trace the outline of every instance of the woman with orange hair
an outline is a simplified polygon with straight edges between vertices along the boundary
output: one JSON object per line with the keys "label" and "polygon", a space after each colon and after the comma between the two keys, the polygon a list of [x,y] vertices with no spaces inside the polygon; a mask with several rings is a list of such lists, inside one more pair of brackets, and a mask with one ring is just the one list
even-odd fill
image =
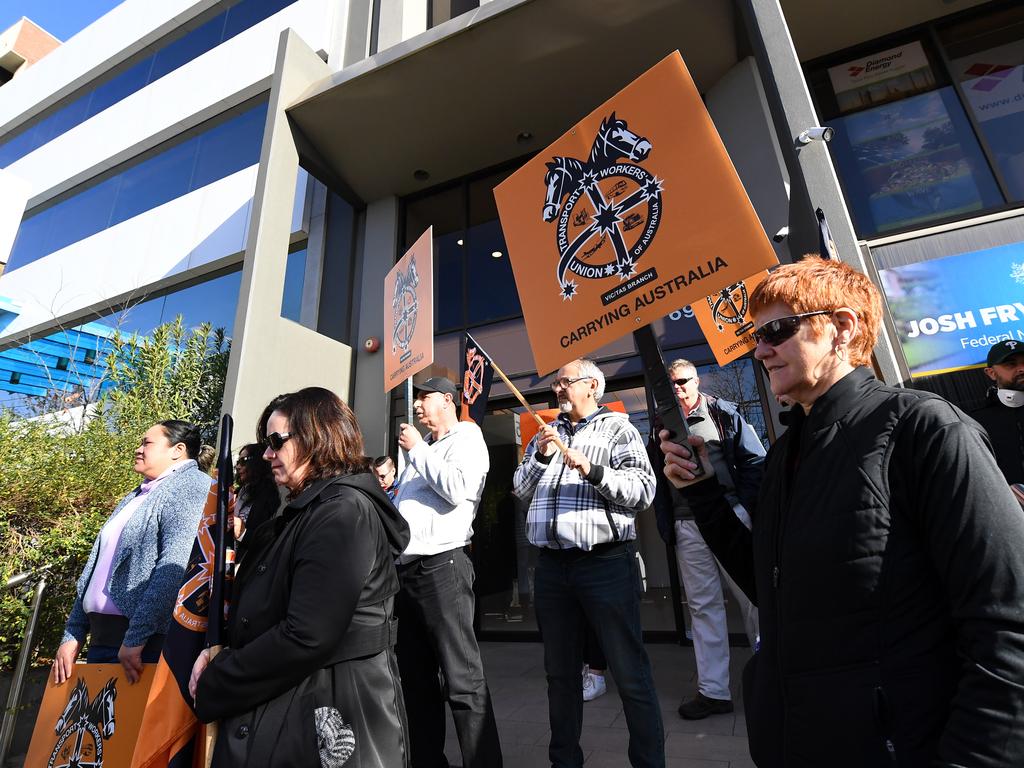
{"label": "woman with orange hair", "polygon": [[1021,766],[1024,756],[1024,517],[1002,478],[983,430],[957,408],[934,394],[882,385],[868,366],[881,318],[881,296],[869,279],[846,264],[811,257],[776,269],[751,295],[757,358],[766,367],[773,395],[794,403],[788,429],[769,452],[752,532],[739,523],[716,480],[700,438],[690,438],[707,472],[695,480],[688,450],[663,439],[667,476],[688,498],[704,538],[724,566],[760,608],[761,645],[744,672],[744,697],[751,754],[759,768],[867,768],[889,766]]}

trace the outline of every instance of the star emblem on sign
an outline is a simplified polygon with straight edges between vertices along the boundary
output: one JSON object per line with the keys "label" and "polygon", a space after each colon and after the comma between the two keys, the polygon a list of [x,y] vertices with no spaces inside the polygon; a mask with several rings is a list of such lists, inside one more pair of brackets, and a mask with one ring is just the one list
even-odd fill
{"label": "star emblem on sign", "polygon": [[563,300],[571,300],[575,295],[578,289],[578,284],[574,281],[570,280],[562,285],[561,292]]}
{"label": "star emblem on sign", "polygon": [[627,278],[632,276],[636,272],[635,259],[627,256],[619,264],[617,269],[620,280],[624,280]]}
{"label": "star emblem on sign", "polygon": [[655,177],[651,177],[646,181],[642,187],[643,192],[646,198],[649,199],[655,198],[660,196],[664,189],[664,181]]}
{"label": "star emblem on sign", "polygon": [[601,203],[593,216],[594,224],[598,232],[603,233],[610,234],[616,231],[617,226],[622,220],[619,214],[618,208],[614,205],[606,203]]}

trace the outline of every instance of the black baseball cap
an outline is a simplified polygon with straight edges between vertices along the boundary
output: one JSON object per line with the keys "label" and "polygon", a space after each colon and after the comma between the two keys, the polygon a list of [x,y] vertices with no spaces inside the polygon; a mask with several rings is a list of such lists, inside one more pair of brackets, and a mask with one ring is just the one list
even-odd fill
{"label": "black baseball cap", "polygon": [[1013,355],[1020,354],[1024,354],[1024,342],[1013,340],[1004,340],[992,346],[988,352],[987,361],[987,366],[993,366],[1004,362]]}
{"label": "black baseball cap", "polygon": [[425,393],[436,392],[444,394],[449,394],[453,400],[458,400],[458,392],[454,383],[445,377],[431,377],[418,384],[414,384],[414,391],[418,393]]}

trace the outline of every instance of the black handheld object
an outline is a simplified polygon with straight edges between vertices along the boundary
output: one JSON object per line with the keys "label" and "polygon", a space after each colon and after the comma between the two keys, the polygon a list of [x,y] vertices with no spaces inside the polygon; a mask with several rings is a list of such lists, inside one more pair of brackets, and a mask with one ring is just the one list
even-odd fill
{"label": "black handheld object", "polygon": [[233,532],[227,525],[231,488],[233,484],[233,465],[231,457],[231,446],[233,427],[233,419],[229,414],[225,414],[221,421],[219,454],[217,464],[217,514],[214,530],[214,566],[212,575],[211,598],[208,616],[207,641],[208,646],[222,645],[224,640],[225,618],[224,608],[227,597],[228,549],[233,545]]}
{"label": "black handheld object", "polygon": [[[694,453],[687,440],[690,434],[684,413],[675,395],[658,343],[650,326],[646,325],[634,331],[633,335],[640,354],[646,376],[654,398],[656,413],[664,428],[669,431],[671,441],[686,448],[692,457]],[[698,477],[704,475],[704,466],[694,457],[697,467],[692,473]]]}

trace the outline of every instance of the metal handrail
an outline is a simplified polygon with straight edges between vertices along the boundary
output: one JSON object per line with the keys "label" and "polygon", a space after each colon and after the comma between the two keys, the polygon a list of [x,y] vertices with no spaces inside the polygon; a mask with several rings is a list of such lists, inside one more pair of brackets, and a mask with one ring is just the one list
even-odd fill
{"label": "metal handrail", "polygon": [[16,725],[18,710],[24,686],[24,680],[30,657],[42,602],[43,593],[46,586],[46,573],[53,565],[48,564],[40,568],[16,574],[8,579],[6,585],[8,589],[14,589],[35,580],[32,602],[32,610],[25,631],[21,648],[12,678],[7,703],[0,725],[0,768],[5,765]]}

